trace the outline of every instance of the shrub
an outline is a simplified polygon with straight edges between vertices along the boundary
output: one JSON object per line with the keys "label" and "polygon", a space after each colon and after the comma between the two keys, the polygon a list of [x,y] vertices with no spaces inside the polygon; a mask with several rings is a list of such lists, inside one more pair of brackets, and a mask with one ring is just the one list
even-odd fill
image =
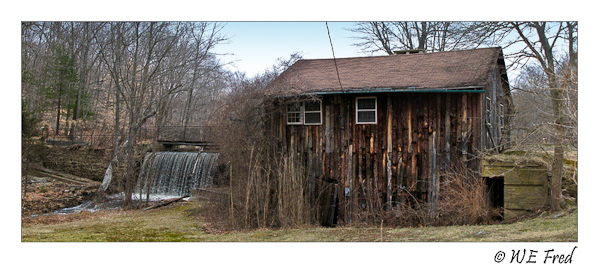
{"label": "shrub", "polygon": [[492,222],[495,217],[500,215],[498,210],[491,207],[487,186],[483,178],[472,171],[464,169],[458,169],[447,173],[441,182],[440,189],[440,198],[436,205],[436,214],[438,225],[456,225],[487,224]]}
{"label": "shrub", "polygon": [[380,213],[380,218],[385,222],[387,226],[436,226],[461,225],[488,224],[494,222],[497,217],[501,215],[499,209],[491,208],[487,186],[483,178],[472,171],[464,168],[453,169],[442,174],[440,179],[438,199],[433,202],[425,202],[411,195],[408,191],[401,190],[405,200],[401,203],[394,204],[394,209],[389,211],[384,211]]}

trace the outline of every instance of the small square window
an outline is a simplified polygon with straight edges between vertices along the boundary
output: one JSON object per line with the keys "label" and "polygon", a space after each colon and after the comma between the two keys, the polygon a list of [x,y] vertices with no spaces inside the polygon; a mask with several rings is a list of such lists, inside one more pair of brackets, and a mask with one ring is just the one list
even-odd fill
{"label": "small square window", "polygon": [[296,124],[303,124],[303,107],[300,103],[296,103],[287,106],[287,124],[293,125]]}
{"label": "small square window", "polygon": [[362,110],[367,109],[371,109],[369,110],[376,109],[376,98],[372,97],[374,98],[358,98],[358,109]]}
{"label": "small square window", "polygon": [[322,105],[321,101],[307,101],[305,102],[299,102],[291,104],[287,106],[287,125],[300,125],[302,124],[307,125],[318,125],[322,124]]}
{"label": "small square window", "polygon": [[305,102],[304,106],[306,112],[320,112],[321,110],[321,102],[319,101],[312,101],[308,102]]}
{"label": "small square window", "polygon": [[356,100],[356,124],[377,124],[377,97],[357,97]]}
{"label": "small square window", "polygon": [[304,105],[304,112],[305,122],[303,122],[307,125],[317,125],[321,124],[322,120],[322,111],[321,102],[319,101],[312,101],[310,102],[305,102]]}

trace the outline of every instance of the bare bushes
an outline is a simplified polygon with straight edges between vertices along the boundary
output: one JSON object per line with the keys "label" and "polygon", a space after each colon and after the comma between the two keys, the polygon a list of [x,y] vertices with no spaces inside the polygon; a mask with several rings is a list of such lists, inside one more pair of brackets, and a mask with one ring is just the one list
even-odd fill
{"label": "bare bushes", "polygon": [[270,114],[265,113],[263,92],[257,89],[261,87],[262,81],[249,81],[245,80],[235,85],[235,90],[221,101],[218,121],[214,125],[218,126],[218,142],[220,150],[219,163],[227,166],[225,178],[221,180],[228,193],[228,200],[214,204],[208,213],[211,220],[220,227],[234,229],[299,226],[314,223],[316,210],[311,206],[313,198],[304,162],[300,156],[292,154],[284,155],[277,148],[278,142],[272,137],[265,135],[264,128]]}
{"label": "bare bushes", "polygon": [[229,195],[230,199],[216,205],[213,209],[220,211],[222,215],[218,220],[220,224],[235,229],[277,227],[288,227],[299,226],[313,223],[315,212],[310,203],[309,188],[309,182],[306,175],[306,170],[299,159],[293,155],[287,156],[277,154],[270,150],[265,143],[260,144],[250,143],[242,147],[230,147],[226,150],[221,150],[221,159],[227,161],[229,172],[228,177]]}
{"label": "bare bushes", "polygon": [[404,190],[405,202],[398,204],[394,210],[382,212],[382,218],[388,225],[399,226],[435,226],[489,224],[501,215],[498,208],[493,208],[490,203],[490,198],[485,179],[478,175],[472,171],[464,169],[455,169],[445,173],[441,178],[439,186],[439,196],[437,200],[425,202],[416,198],[408,192]]}
{"label": "bare bushes", "polygon": [[500,215],[499,212],[491,207],[489,195],[485,179],[469,170],[461,170],[448,173],[441,184],[441,191],[440,198],[436,205],[438,210],[438,225],[489,224],[493,218]]}
{"label": "bare bushes", "polygon": [[305,170],[294,156],[287,156],[273,157],[276,155],[265,152],[262,148],[252,147],[248,164],[248,170],[239,174],[233,173],[231,177],[232,189],[232,204],[229,210],[231,212],[230,219],[233,225],[244,228],[289,227],[305,225],[313,222],[314,214],[307,195],[309,187]]}

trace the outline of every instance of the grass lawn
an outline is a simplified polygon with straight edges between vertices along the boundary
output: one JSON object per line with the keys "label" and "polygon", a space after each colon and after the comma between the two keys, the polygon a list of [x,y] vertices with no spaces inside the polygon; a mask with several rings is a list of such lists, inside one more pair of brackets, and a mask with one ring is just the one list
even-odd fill
{"label": "grass lawn", "polygon": [[66,216],[45,216],[32,220],[24,220],[21,231],[22,242],[89,242],[169,242],[173,241],[206,242],[210,241],[217,242],[305,242],[373,242],[377,241],[394,242],[459,242],[476,242],[480,241],[501,242],[540,241],[548,242],[559,241],[578,242],[578,215],[576,210],[561,217],[554,218],[555,214],[548,214],[514,223],[491,225],[406,228],[371,228],[343,227],[331,228],[311,227],[291,229],[266,229],[220,233],[212,231],[196,217],[199,204],[191,202],[148,211],[105,211],[93,213],[83,213]]}

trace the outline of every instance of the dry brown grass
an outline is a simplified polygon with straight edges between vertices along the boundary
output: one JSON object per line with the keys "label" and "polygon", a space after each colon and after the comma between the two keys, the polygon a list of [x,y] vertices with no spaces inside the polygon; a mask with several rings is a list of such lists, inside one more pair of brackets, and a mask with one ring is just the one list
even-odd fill
{"label": "dry brown grass", "polygon": [[92,212],[83,211],[79,213],[71,214],[52,214],[42,215],[35,217],[22,217],[22,227],[28,226],[43,225],[63,223],[87,220],[97,219],[102,217],[111,216],[122,216],[128,213],[133,213],[131,212],[126,212],[119,209],[117,210],[105,210],[92,213]]}
{"label": "dry brown grass", "polygon": [[478,176],[473,172],[463,168],[446,171],[440,177],[438,191],[438,198],[432,202],[424,202],[416,198],[406,191],[404,196],[408,197],[392,211],[383,211],[378,215],[373,216],[383,221],[385,226],[394,227],[408,226],[412,227],[435,226],[468,225],[487,224],[497,222],[496,218],[500,215],[500,210],[491,208],[488,199],[488,194],[487,187],[482,177]]}
{"label": "dry brown grass", "polygon": [[500,212],[492,208],[489,203],[487,187],[482,177],[476,176],[473,172],[466,170],[448,172],[443,178],[440,189],[440,199],[437,205],[438,215],[438,225],[458,225],[487,224],[493,221],[493,217],[500,216]]}
{"label": "dry brown grass", "polygon": [[294,228],[262,228],[251,230],[233,230],[225,231],[212,229],[205,224],[205,219],[196,215],[205,208],[203,203],[188,202],[148,211],[109,211],[93,215],[81,216],[71,215],[71,221],[32,224],[22,227],[22,241],[66,241],[73,242],[96,241],[193,241],[244,242],[376,242],[380,241],[391,242],[455,242],[460,241],[475,242],[482,241],[505,242],[544,241],[578,241],[578,210],[572,210],[561,217],[556,217],[556,214],[546,214],[509,224],[475,225],[432,227],[391,228],[387,227],[347,227],[329,228],[309,226]]}

